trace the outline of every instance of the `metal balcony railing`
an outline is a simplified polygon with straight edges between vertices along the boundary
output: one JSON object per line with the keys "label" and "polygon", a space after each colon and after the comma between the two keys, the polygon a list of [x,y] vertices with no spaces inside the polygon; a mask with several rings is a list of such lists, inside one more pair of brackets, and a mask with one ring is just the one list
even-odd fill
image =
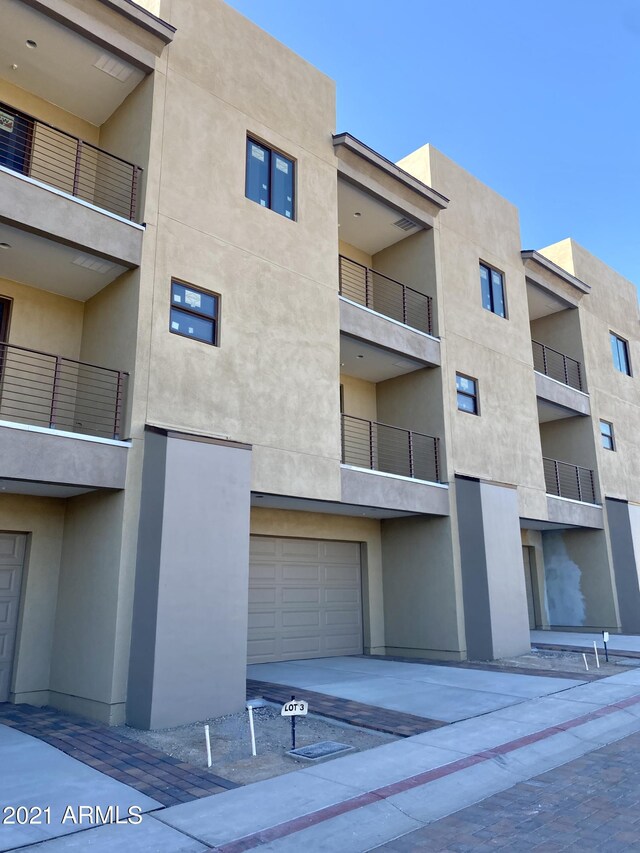
{"label": "metal balcony railing", "polygon": [[0,165],[4,166],[132,221],[136,218],[138,188],[142,169],[83,140],[40,120],[0,103]]}
{"label": "metal balcony railing", "polygon": [[115,439],[122,439],[122,416],[128,373],[105,368],[55,355],[5,343],[0,343],[0,419],[83,434]]}
{"label": "metal balcony railing", "polygon": [[582,370],[580,362],[536,341],[532,341],[534,366],[535,370],[546,375],[551,378],[578,390],[583,391]]}
{"label": "metal balcony railing", "polygon": [[543,458],[545,481],[547,494],[579,501],[591,503],[596,503],[594,476],[593,470],[549,458]]}
{"label": "metal balcony railing", "polygon": [[383,274],[341,255],[339,259],[339,292],[344,297],[420,331],[432,334],[432,298],[413,289]]}
{"label": "metal balcony railing", "polygon": [[439,483],[439,443],[437,438],[397,427],[348,415],[342,413],[342,463],[349,465]]}

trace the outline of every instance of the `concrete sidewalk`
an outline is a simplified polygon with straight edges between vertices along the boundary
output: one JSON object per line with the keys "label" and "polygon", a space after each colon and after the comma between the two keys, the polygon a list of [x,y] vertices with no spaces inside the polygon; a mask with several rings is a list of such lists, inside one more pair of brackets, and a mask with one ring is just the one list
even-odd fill
{"label": "concrete sidewalk", "polygon": [[[575,647],[593,650],[593,642],[596,641],[599,653],[603,652],[602,632],[592,633],[535,630],[530,632],[532,646],[541,645],[557,646],[562,648]],[[640,635],[609,634],[608,650],[617,653],[628,652],[632,654],[640,654]]]}
{"label": "concrete sidewalk", "polygon": [[[114,849],[119,843],[129,853],[216,850],[222,853],[236,853],[257,848],[272,851],[366,851],[618,739],[640,731],[640,672],[628,671],[594,683],[578,685],[553,695],[527,699],[481,716],[354,755],[210,797],[159,811],[145,817],[141,826],[109,826],[29,848],[40,853],[89,850],[99,853]],[[175,834],[158,844],[159,825]]]}

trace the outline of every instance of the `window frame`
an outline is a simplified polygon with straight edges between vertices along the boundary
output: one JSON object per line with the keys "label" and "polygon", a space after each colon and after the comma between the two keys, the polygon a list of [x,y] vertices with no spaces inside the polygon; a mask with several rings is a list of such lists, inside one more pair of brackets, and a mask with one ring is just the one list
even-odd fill
{"label": "window frame", "polygon": [[[297,167],[297,160],[277,147],[248,132],[247,132],[245,150],[245,198],[261,207],[268,209],[281,216],[287,221],[297,221],[297,181],[296,177]],[[268,172],[269,182],[267,190],[268,203],[263,205],[257,200],[248,195],[248,181],[249,175],[247,165],[249,161],[249,144],[254,144],[267,151],[269,156],[269,167]],[[273,191],[274,175],[276,167],[274,155],[279,156],[290,163],[292,168],[291,185],[292,198],[291,205],[291,217],[273,207]]]}
{"label": "window frame", "polygon": [[[616,452],[616,444],[613,423],[600,418],[599,422],[601,442],[603,449],[613,452]],[[603,426],[609,427],[609,433],[603,432]],[[605,443],[605,439],[610,440],[610,447]]]}
{"label": "window frame", "polygon": [[[508,310],[506,292],[506,277],[505,272],[480,259],[479,264],[481,304],[483,308],[496,316],[506,320],[508,317]],[[500,313],[495,310],[496,304],[493,277],[494,274],[501,276],[502,302],[504,313]],[[487,308],[484,304],[482,289],[482,276],[481,271],[483,268],[487,271],[489,282],[489,294],[491,307]]]}
{"label": "window frame", "polygon": [[[624,375],[633,376],[630,352],[629,341],[609,329],[610,343],[612,354],[613,365],[616,370]],[[621,369],[618,365],[620,349],[620,345],[623,346],[626,365],[626,370]],[[617,360],[613,350],[614,340],[616,345],[616,351],[618,358]]]}
{"label": "window frame", "polygon": [[[456,391],[457,411],[474,416],[480,416],[479,385],[478,379],[474,377],[458,372],[456,372]],[[471,394],[458,388],[458,378],[460,378],[474,383],[475,394]],[[472,400],[474,405],[474,410],[472,411],[460,407],[459,402],[459,395]]]}
{"label": "window frame", "polygon": [[[220,347],[220,328],[221,298],[220,294],[192,284],[173,275],[170,280],[169,330],[171,333],[189,340],[209,346]],[[193,291],[213,298],[215,302],[215,316],[212,317],[187,307],[182,304],[176,305],[173,301],[173,289],[174,283]],[[211,321],[213,325],[213,341],[204,340],[200,337],[193,336],[172,328],[171,311],[176,310],[184,314],[198,319]]]}

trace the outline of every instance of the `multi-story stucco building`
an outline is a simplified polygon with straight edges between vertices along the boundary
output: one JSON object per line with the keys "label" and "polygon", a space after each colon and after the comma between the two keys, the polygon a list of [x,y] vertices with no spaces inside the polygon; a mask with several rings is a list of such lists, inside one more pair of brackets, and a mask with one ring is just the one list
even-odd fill
{"label": "multi-story stucco building", "polygon": [[48,704],[109,721],[157,728],[242,708],[246,662],[372,652],[457,660],[516,654],[529,648],[529,626],[640,631],[640,418],[638,306],[634,287],[569,239],[537,251],[522,251],[517,209],[428,145],[395,165],[347,134],[335,135],[334,83],[218,0],[3,0],[0,58],[0,700]]}

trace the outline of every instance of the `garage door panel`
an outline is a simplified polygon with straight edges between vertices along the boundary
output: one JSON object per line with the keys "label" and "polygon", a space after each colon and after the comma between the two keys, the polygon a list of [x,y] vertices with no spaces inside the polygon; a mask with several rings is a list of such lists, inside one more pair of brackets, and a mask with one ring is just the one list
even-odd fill
{"label": "garage door panel", "polygon": [[281,545],[281,554],[283,559],[295,557],[296,558],[305,557],[312,560],[317,561],[319,557],[319,544],[316,540],[293,539],[282,539],[278,540]]}
{"label": "garage door panel", "polygon": [[309,565],[293,564],[284,564],[282,568],[281,576],[284,581],[294,580],[305,581],[316,583],[320,582],[321,574],[321,566],[318,564]]}
{"label": "garage door panel", "polygon": [[298,611],[282,612],[281,626],[285,629],[288,628],[311,627],[317,629],[321,624],[321,613],[317,610],[312,610],[304,611],[296,610]]}
{"label": "garage door panel", "polygon": [[327,584],[345,584],[351,586],[359,586],[360,582],[360,570],[359,566],[334,565],[324,566],[324,570],[325,579]]}
{"label": "garage door panel", "polygon": [[324,588],[324,599],[326,604],[347,604],[355,605],[359,603],[360,599],[360,592],[358,589],[345,587],[343,588]]}
{"label": "garage door panel", "polygon": [[320,604],[321,591],[318,586],[312,587],[300,587],[288,586],[282,588],[282,593],[281,600],[283,605],[304,603],[309,604]]}
{"label": "garage door panel", "polygon": [[[362,619],[360,581],[360,547],[358,543],[306,540],[271,539],[269,549],[260,545],[260,537],[252,537],[252,554],[260,554],[259,558],[251,561],[250,574],[248,660],[253,663],[362,653]],[[264,568],[270,562],[271,570]]]}
{"label": "garage door panel", "polygon": [[273,558],[277,555],[277,546],[278,540],[266,537],[251,537],[250,544],[250,558],[266,557]]}
{"label": "garage door panel", "polygon": [[322,545],[322,553],[327,560],[338,561],[348,564],[360,566],[360,548],[359,543],[355,543],[332,541],[325,541],[321,543]]}
{"label": "garage door panel", "polygon": [[296,636],[294,637],[282,637],[281,644],[281,653],[285,656],[289,654],[300,655],[304,653],[310,656],[321,656],[321,645],[319,636]]}
{"label": "garage door panel", "polygon": [[275,605],[276,601],[276,589],[273,587],[259,587],[249,588],[249,605]]}
{"label": "garage door panel", "polygon": [[359,628],[361,624],[360,616],[351,609],[340,610],[332,609],[326,611],[324,614],[324,619],[325,625],[329,627],[334,626],[343,626],[347,625],[355,628]]}
{"label": "garage door panel", "polygon": [[249,631],[265,629],[275,629],[277,625],[276,614],[272,611],[266,611],[262,612],[249,612],[248,623]]}
{"label": "garage door panel", "polygon": [[22,567],[24,560],[26,541],[26,536],[18,534],[10,534],[0,533],[0,559],[4,565],[13,562]]}
{"label": "garage door panel", "polygon": [[327,651],[337,655],[346,654],[353,654],[347,650],[354,648],[353,647],[358,641],[359,634],[354,633],[347,634],[334,635],[327,637],[325,648]]}
{"label": "garage door panel", "polygon": [[277,566],[273,564],[257,563],[252,564],[252,576],[257,581],[263,580],[268,582],[276,579],[277,573]]}
{"label": "garage door panel", "polygon": [[248,641],[248,654],[249,660],[260,661],[272,660],[277,653],[276,643],[274,639],[250,639]]}

